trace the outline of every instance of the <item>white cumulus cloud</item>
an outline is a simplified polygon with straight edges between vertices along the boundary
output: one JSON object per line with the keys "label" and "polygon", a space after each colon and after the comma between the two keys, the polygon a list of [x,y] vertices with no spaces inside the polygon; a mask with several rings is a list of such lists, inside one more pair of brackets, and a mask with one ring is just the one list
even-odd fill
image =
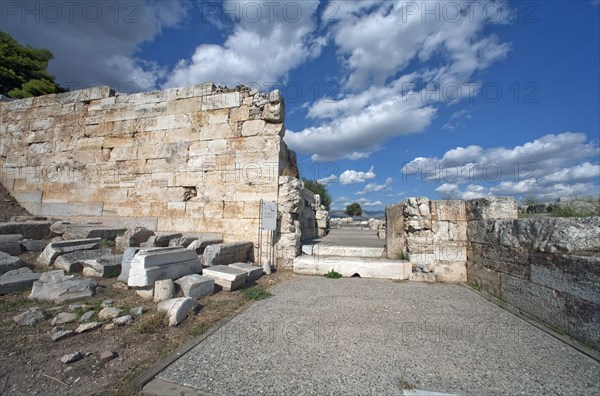
{"label": "white cumulus cloud", "polygon": [[343,185],[358,183],[361,183],[376,177],[373,165],[367,172],[358,171],[354,170],[347,170],[342,173],[339,178],[340,183]]}

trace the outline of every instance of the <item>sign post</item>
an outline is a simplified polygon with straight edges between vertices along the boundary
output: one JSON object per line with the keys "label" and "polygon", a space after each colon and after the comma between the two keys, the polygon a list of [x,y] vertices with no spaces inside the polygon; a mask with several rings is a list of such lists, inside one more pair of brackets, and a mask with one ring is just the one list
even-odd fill
{"label": "sign post", "polygon": [[[269,202],[265,202],[261,199],[260,203],[259,214],[259,233],[258,237],[259,243],[259,262],[261,263],[266,274],[271,274],[271,268],[275,261],[274,242],[274,238],[277,226],[277,205],[275,201]],[[267,230],[267,247],[266,252],[267,256],[265,261],[262,260],[263,242],[263,232]]]}

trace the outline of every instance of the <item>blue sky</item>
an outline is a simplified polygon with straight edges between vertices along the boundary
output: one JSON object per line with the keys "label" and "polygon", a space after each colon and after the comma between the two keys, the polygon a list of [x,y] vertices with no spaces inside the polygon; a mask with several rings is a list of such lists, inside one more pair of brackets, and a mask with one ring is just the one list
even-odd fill
{"label": "blue sky", "polygon": [[286,100],[286,144],[297,152],[302,176],[327,183],[337,209],[357,200],[365,209],[377,210],[411,196],[470,198],[491,195],[533,196],[550,201],[562,196],[600,195],[600,7],[597,1],[506,2],[502,1],[350,1],[144,2],[80,1],[76,3],[4,1],[0,8],[1,27],[22,43],[50,49],[56,55],[49,68],[60,83],[73,89],[94,85],[110,85],[118,91],[146,91],[210,81],[231,86],[240,83],[266,90],[280,88]]}

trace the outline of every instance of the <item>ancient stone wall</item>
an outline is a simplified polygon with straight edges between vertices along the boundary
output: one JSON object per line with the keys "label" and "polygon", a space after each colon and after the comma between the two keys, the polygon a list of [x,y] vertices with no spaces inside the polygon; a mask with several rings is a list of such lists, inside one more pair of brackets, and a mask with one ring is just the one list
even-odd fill
{"label": "ancient stone wall", "polygon": [[600,217],[582,218],[532,218],[508,220],[494,220],[484,219],[469,221],[467,233],[469,242],[467,270],[468,282],[484,292],[499,298],[581,341],[600,349],[600,251]]}
{"label": "ancient stone wall", "polygon": [[[284,104],[278,90],[266,95],[242,86],[234,90],[219,88],[211,83],[147,93],[120,95],[104,87],[0,103],[0,181],[31,214],[82,220],[114,220],[124,225],[142,225],[158,231],[199,232],[221,232],[225,241],[248,240],[256,243],[260,200],[278,202],[282,176],[297,180],[298,173],[294,153],[287,149],[282,139],[284,132]],[[279,216],[290,216],[285,210]]]}
{"label": "ancient stone wall", "polygon": [[514,199],[503,197],[491,199],[485,198],[468,201],[454,200],[433,201],[422,197],[420,198],[410,198],[398,205],[394,205],[386,207],[386,238],[388,259],[408,259],[414,267],[410,279],[417,280],[452,282],[463,282],[467,280],[467,273],[466,269],[468,244],[467,233],[468,222],[475,219],[490,218],[503,218],[512,219],[517,217],[517,208]]}

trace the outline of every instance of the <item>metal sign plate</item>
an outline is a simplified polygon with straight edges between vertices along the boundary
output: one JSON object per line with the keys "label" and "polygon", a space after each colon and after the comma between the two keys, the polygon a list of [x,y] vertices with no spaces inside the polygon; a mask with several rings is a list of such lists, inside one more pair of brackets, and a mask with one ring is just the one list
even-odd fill
{"label": "metal sign plate", "polygon": [[275,231],[277,224],[277,204],[274,202],[263,202],[262,213],[262,229],[264,230]]}

